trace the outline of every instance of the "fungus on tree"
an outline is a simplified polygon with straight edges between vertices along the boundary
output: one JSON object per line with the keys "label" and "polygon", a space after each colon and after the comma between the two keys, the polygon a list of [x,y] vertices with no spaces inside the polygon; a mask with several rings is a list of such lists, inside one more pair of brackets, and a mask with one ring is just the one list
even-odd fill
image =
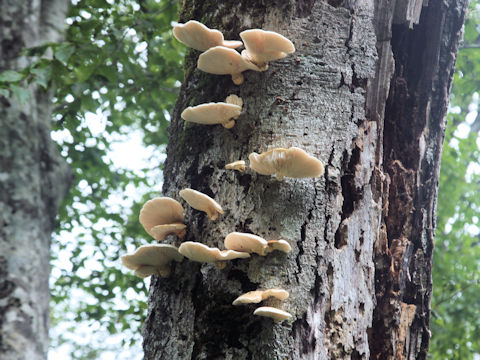
{"label": "fungus on tree", "polygon": [[268,240],[267,243],[267,247],[266,252],[268,253],[277,250],[285,253],[289,253],[291,251],[291,247],[289,243],[285,240]]}
{"label": "fungus on tree", "polygon": [[239,258],[246,258],[250,257],[250,254],[244,252],[240,252],[231,250],[221,250],[217,248],[211,248],[199,242],[194,242],[188,241],[181,244],[179,248],[179,252],[183,255],[189,259],[193,261],[209,263],[214,263],[216,267],[220,269],[226,267],[226,261]]}
{"label": "fungus on tree", "polygon": [[235,125],[235,121],[241,114],[243,102],[241,98],[235,95],[231,95],[226,98],[225,103],[222,102],[218,103],[208,103],[199,105],[192,107],[188,107],[182,112],[181,117],[186,121],[202,124],[212,125],[217,124],[222,124],[225,128],[230,129]]}
{"label": "fungus on tree", "polygon": [[254,316],[255,315],[272,318],[275,322],[280,322],[287,319],[291,318],[292,316],[291,314],[283,310],[272,307],[271,307],[263,306],[265,307],[261,307],[257,308],[254,312]]}
{"label": "fungus on tree", "polygon": [[244,79],[242,72],[248,70],[261,71],[261,69],[251,62],[242,57],[237,51],[221,46],[217,46],[207,50],[199,56],[197,64],[198,69],[208,73],[220,75],[231,75],[234,84],[239,85],[243,83]]}
{"label": "fungus on tree", "polygon": [[239,160],[225,165],[225,169],[230,170],[236,170],[242,172],[244,172],[246,169],[246,165],[244,160]]}
{"label": "fungus on tree", "polygon": [[126,267],[135,271],[135,275],[143,278],[155,274],[162,277],[168,277],[170,273],[170,265],[171,261],[175,261],[179,262],[182,261],[183,257],[175,246],[164,244],[152,244],[150,245],[144,245],[140,247],[132,254],[128,254],[121,257],[122,262]]}
{"label": "fungus on tree", "polygon": [[194,20],[191,20],[184,24],[179,23],[173,27],[173,33],[176,39],[191,48],[201,51],[205,51],[212,47],[219,46],[223,46],[229,48],[238,48],[244,44],[240,41],[234,41],[224,40],[224,36],[219,30],[211,29],[199,22]]}
{"label": "fungus on tree", "polygon": [[321,176],[324,172],[324,167],[321,161],[309,155],[302,149],[295,147],[289,148],[276,148],[260,154],[254,152],[249,155],[250,164],[250,168],[262,175],[269,175],[276,174],[277,179],[281,180],[285,177],[299,178],[314,177]]}
{"label": "fungus on tree", "polygon": [[226,249],[238,251],[242,252],[255,253],[261,256],[265,256],[272,251],[277,250],[287,253],[291,251],[291,247],[286,240],[271,240],[267,241],[259,236],[253,234],[237,232],[232,232],[226,236],[224,242]]}
{"label": "fungus on tree", "polygon": [[188,188],[182,189],[178,194],[193,208],[207,213],[208,217],[212,220],[216,220],[219,214],[224,214],[222,207],[213,199],[207,195],[195,190]]}
{"label": "fungus on tree", "polygon": [[268,62],[281,59],[294,52],[295,52],[295,48],[292,42],[285,37],[275,32],[258,29],[249,29],[251,30],[246,30],[240,33],[240,36],[244,42],[245,46],[245,50],[242,51],[242,56],[250,62],[254,64],[263,71],[268,70]]}
{"label": "fungus on tree", "polygon": [[256,235],[247,233],[236,232],[232,232],[226,236],[224,242],[226,249],[250,253],[255,253],[262,256],[266,256],[266,249],[268,245],[266,240]]}
{"label": "fungus on tree", "polygon": [[[146,232],[158,241],[160,241],[164,239],[167,234],[174,233],[181,238],[185,235],[184,215],[183,214],[184,210],[181,204],[172,198],[166,197],[160,197],[149,200],[145,203],[140,211],[139,220]],[[157,227],[160,225],[169,225],[164,227]]]}
{"label": "fungus on tree", "polygon": [[232,304],[235,305],[239,305],[253,303],[259,303],[269,298],[270,297],[274,297],[282,301],[288,298],[289,294],[286,290],[273,288],[273,289],[261,290],[251,291],[241,295],[234,300]]}

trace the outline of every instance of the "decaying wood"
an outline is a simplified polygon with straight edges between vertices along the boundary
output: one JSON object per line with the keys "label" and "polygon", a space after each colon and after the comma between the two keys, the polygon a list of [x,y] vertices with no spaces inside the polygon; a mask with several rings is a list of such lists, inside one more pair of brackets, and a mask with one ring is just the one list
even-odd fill
{"label": "decaying wood", "polygon": [[[50,137],[51,123],[51,95],[30,85],[29,91],[30,97],[27,104],[21,104],[14,98],[6,99],[0,95],[0,359],[16,360],[25,359],[46,359],[48,347],[49,303],[50,240],[55,222],[55,217],[59,203],[67,190],[71,177],[67,167]],[[20,56],[20,51],[26,47],[37,46],[44,42],[58,40],[59,30],[58,26],[62,25],[69,2],[62,0],[22,1],[1,1],[0,24],[0,70],[18,70],[28,65],[28,59]]]}
{"label": "decaying wood", "polygon": [[[423,8],[421,1],[278,1],[268,3],[191,1],[183,3],[180,21],[208,19],[206,26],[222,29],[228,39],[236,39],[240,31],[253,27],[277,31],[293,41],[297,50],[294,55],[270,64],[269,70],[262,73],[246,72],[244,85],[234,86],[229,77],[206,74],[194,68],[199,52],[189,51],[186,60],[186,75],[173,117],[165,171],[164,194],[178,199],[178,191],[187,186],[216,198],[226,212],[214,223],[195,210],[187,209],[188,231],[184,241],[197,241],[222,248],[223,238],[232,231],[252,232],[268,239],[288,239],[293,249],[288,255],[276,252],[264,257],[253,255],[251,259],[231,261],[224,270],[187,261],[177,264],[169,279],[152,278],[148,316],[143,330],[145,359],[365,359],[424,358],[428,349],[431,258],[438,170],[447,98],[466,4],[460,0],[448,5],[431,2]],[[278,180],[249,171],[242,173],[224,170],[225,164],[271,148],[298,146],[325,162],[326,170],[323,178]],[[223,100],[227,94],[236,94],[244,100],[244,112],[231,130],[184,123],[178,114],[188,106]],[[291,294],[282,306],[293,315],[293,320],[278,324],[252,315],[255,306],[235,307],[230,304],[242,292],[281,286]]]}

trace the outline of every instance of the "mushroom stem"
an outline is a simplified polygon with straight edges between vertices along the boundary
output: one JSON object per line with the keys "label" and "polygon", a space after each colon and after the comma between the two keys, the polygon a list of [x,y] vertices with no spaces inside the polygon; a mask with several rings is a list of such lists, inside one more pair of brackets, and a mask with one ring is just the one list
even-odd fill
{"label": "mushroom stem", "polygon": [[227,122],[222,124],[224,128],[229,129],[231,129],[235,124],[235,120],[231,120]]}
{"label": "mushroom stem", "polygon": [[226,262],[224,261],[216,261],[218,262],[214,262],[215,267],[220,270],[225,269],[226,265]]}
{"label": "mushroom stem", "polygon": [[242,73],[236,73],[238,74],[233,74],[231,75],[233,83],[236,85],[241,85],[244,81],[244,77]]}

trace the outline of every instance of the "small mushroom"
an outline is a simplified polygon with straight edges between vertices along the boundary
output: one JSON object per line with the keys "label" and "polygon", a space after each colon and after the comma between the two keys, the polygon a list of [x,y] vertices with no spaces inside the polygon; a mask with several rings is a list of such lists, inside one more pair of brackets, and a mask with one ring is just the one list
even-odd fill
{"label": "small mushroom", "polygon": [[276,148],[260,154],[254,152],[249,155],[250,167],[255,171],[263,175],[269,175],[276,174],[277,179],[281,180],[285,177],[301,178],[310,177],[316,177],[321,176],[324,172],[324,167],[321,161],[309,155],[302,149],[295,147],[289,148]]}
{"label": "small mushroom", "polygon": [[268,247],[267,245],[266,253],[269,253],[276,250],[286,253],[289,253],[292,249],[289,243],[285,240],[269,240],[267,241]]}
{"label": "small mushroom", "polygon": [[225,165],[225,169],[230,170],[236,170],[242,172],[243,172],[246,170],[246,166],[245,161],[241,160],[239,160]]}
{"label": "small mushroom", "polygon": [[211,220],[216,220],[219,214],[224,214],[222,207],[213,199],[207,195],[195,190],[187,188],[180,191],[179,194],[189,205],[195,209],[206,212],[208,216]]}
{"label": "small mushroom", "polygon": [[220,75],[231,75],[234,84],[238,85],[242,84],[244,80],[242,72],[247,70],[262,71],[256,65],[248,61],[236,51],[222,46],[217,46],[207,50],[199,56],[197,64],[198,69],[208,73]]}
{"label": "small mushroom", "polygon": [[268,245],[267,241],[259,236],[247,233],[236,232],[232,232],[226,236],[224,242],[226,249],[250,253],[255,253],[265,257]]}
{"label": "small mushroom", "polygon": [[232,128],[235,124],[234,119],[237,119],[241,114],[243,102],[242,99],[235,95],[231,95],[226,98],[226,103],[209,103],[203,104],[193,107],[188,107],[182,112],[181,116],[184,120],[201,124],[213,125],[216,124],[221,124],[228,129]]}
{"label": "small mushroom", "polygon": [[287,241],[283,240],[271,240],[267,241],[260,237],[256,235],[247,233],[233,232],[228,234],[224,241],[226,249],[238,251],[251,253],[255,253],[259,255],[264,256],[273,251],[278,250],[287,253],[291,251],[291,247]]}
{"label": "small mushroom", "polygon": [[[139,220],[147,233],[159,241],[163,240],[165,236],[171,233],[177,233],[181,238],[184,231],[178,230],[179,226],[184,220],[184,216],[183,214],[184,210],[181,204],[172,198],[166,197],[159,197],[148,201],[144,204],[140,212]],[[153,230],[151,229],[159,225],[171,225],[170,232],[157,230],[159,229]]]}
{"label": "small mushroom", "polygon": [[294,52],[295,52],[295,48],[292,42],[285,37],[275,32],[258,29],[252,29],[241,32],[240,36],[244,42],[246,50],[242,51],[242,56],[259,67],[263,71],[267,69],[270,61],[281,59]]}
{"label": "small mushroom", "polygon": [[194,49],[201,51],[205,51],[212,47],[219,46],[223,46],[229,48],[237,48],[244,44],[240,41],[232,41],[224,40],[223,34],[219,31],[214,29],[210,29],[199,21],[191,20],[184,24],[180,23],[174,26],[173,33],[177,40]]}
{"label": "small mushroom", "polygon": [[239,258],[247,258],[251,256],[247,253],[243,252],[239,252],[231,250],[220,250],[217,248],[211,248],[199,242],[194,242],[188,241],[181,244],[179,248],[179,252],[186,257],[193,261],[210,263],[214,263],[216,267],[220,269],[225,267],[226,265],[225,261],[234,259]]}
{"label": "small mushroom", "polygon": [[266,290],[258,290],[245,293],[235,299],[232,304],[235,305],[239,305],[251,303],[258,303],[270,297],[274,297],[282,301],[288,298],[289,294],[286,290],[280,289],[270,289]]}
{"label": "small mushroom", "polygon": [[285,311],[272,307],[268,307],[264,306],[266,307],[261,307],[257,308],[254,312],[254,315],[262,316],[271,318],[276,322],[280,322],[287,319],[291,318],[292,316],[291,314]]}
{"label": "small mushroom", "polygon": [[172,224],[168,224],[158,225],[151,228],[150,231],[155,239],[160,240],[164,239],[168,234],[172,234],[172,233],[176,234],[179,238],[183,238],[185,236],[186,232],[186,225],[182,223],[174,223]]}
{"label": "small mushroom", "polygon": [[178,262],[182,261],[183,257],[175,246],[164,244],[154,244],[150,245],[144,245],[140,247],[132,254],[128,254],[121,257],[122,262],[126,267],[135,271],[135,275],[143,278],[155,274],[162,277],[168,277],[170,273],[170,264],[173,260]]}

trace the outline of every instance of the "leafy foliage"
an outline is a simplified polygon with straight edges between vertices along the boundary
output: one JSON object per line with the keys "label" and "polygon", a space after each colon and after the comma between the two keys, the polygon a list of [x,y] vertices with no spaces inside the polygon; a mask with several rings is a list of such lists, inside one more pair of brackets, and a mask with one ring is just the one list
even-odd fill
{"label": "leafy foliage", "polygon": [[480,292],[480,229],[478,225],[480,214],[480,140],[479,136],[480,122],[478,111],[480,80],[480,14],[478,1],[473,1],[470,6],[470,14],[465,26],[465,44],[458,54],[457,67],[452,92],[451,103],[442,162],[439,191],[437,229],[434,254],[434,290],[432,304],[432,334],[430,357],[434,359],[474,359],[475,354],[480,354],[480,304],[478,300]]}

